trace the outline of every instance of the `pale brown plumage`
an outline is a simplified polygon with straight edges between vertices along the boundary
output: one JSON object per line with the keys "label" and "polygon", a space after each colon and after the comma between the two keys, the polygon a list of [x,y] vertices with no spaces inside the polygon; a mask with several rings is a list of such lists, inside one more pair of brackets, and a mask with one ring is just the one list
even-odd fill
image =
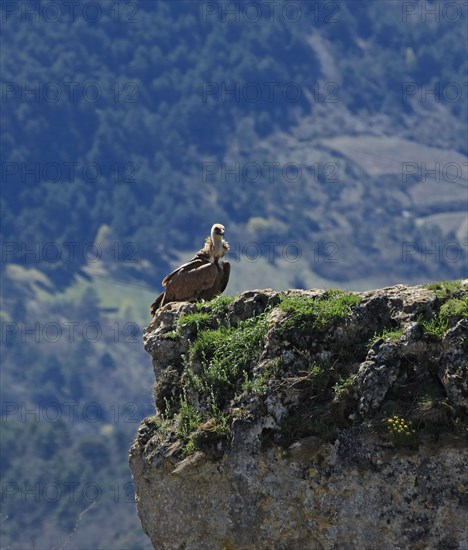
{"label": "pale brown plumage", "polygon": [[200,300],[210,300],[224,291],[228,283],[230,272],[230,263],[221,260],[229,250],[229,244],[223,239],[224,227],[220,224],[213,224],[211,234],[206,240],[203,248],[188,262],[179,267],[164,278],[161,284],[166,287],[151,306],[151,312],[153,316],[157,309],[168,303],[176,301],[187,301],[192,302]]}

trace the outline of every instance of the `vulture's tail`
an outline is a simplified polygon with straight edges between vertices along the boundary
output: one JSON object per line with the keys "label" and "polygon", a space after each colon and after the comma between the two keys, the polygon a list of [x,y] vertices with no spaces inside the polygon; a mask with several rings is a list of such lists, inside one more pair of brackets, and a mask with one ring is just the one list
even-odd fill
{"label": "vulture's tail", "polygon": [[162,292],[153,303],[150,308],[151,315],[154,316],[154,315],[156,311],[161,305],[165,296],[165,292]]}

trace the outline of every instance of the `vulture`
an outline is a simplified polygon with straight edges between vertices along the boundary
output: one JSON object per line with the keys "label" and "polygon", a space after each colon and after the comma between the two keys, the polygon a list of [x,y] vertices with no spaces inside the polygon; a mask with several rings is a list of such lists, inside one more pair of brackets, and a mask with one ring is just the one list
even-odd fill
{"label": "vulture", "polygon": [[205,241],[204,247],[198,251],[190,261],[182,265],[165,277],[161,283],[166,289],[158,297],[151,306],[150,311],[153,316],[157,309],[168,303],[185,301],[192,302],[200,300],[210,300],[223,292],[228,284],[230,272],[230,263],[225,261],[220,261],[229,250],[229,245],[224,239],[224,225],[217,223],[212,226],[210,235]]}

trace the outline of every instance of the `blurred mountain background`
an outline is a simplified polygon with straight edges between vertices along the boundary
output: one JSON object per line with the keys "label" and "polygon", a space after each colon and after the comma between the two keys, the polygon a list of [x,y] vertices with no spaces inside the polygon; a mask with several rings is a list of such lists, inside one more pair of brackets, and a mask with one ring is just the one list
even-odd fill
{"label": "blurred mountain background", "polygon": [[225,224],[232,266],[228,295],[252,288],[344,288],[358,290],[400,283],[416,283],[467,276],[468,237],[467,18],[465,2],[341,1],[165,1],[106,2],[18,0],[1,2],[2,310],[2,491],[1,548],[150,548],[135,513],[126,452],[141,418],[152,413],[151,364],[139,341],[163,275],[200,248],[214,221]]}

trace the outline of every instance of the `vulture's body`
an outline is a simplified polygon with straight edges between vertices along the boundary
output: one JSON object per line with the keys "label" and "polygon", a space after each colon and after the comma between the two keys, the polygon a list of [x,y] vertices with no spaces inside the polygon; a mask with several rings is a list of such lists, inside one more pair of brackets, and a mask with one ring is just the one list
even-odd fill
{"label": "vulture's body", "polygon": [[179,267],[164,278],[161,284],[166,287],[164,291],[151,306],[152,316],[158,308],[168,303],[176,301],[187,301],[192,302],[200,300],[210,300],[223,292],[228,284],[230,272],[230,264],[224,261],[220,261],[229,249],[228,243],[222,238],[224,234],[224,227],[220,224],[215,224],[212,228],[210,237],[206,239],[204,247],[188,262]]}

